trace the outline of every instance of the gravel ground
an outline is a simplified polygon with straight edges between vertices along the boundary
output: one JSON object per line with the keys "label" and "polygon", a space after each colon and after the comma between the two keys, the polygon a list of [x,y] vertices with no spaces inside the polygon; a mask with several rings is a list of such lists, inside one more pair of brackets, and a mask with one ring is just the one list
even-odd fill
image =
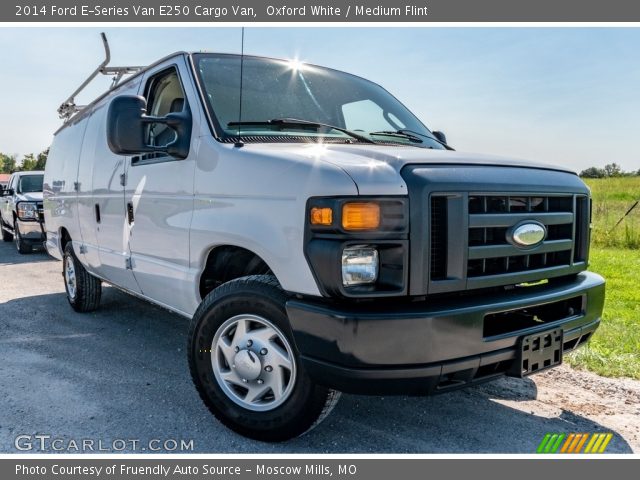
{"label": "gravel ground", "polygon": [[101,310],[92,314],[78,315],[67,305],[61,275],[61,264],[41,252],[19,256],[12,244],[0,243],[0,452],[16,452],[16,436],[42,434],[60,439],[56,446],[75,454],[71,441],[94,440],[94,448],[123,447],[113,440],[127,440],[125,451],[133,450],[131,440],[139,440],[137,452],[148,452],[149,439],[193,441],[193,451],[212,453],[322,453],[326,452],[461,453],[533,453],[546,432],[611,432],[615,435],[606,451],[621,453],[640,452],[640,382],[627,379],[606,379],[590,373],[576,371],[564,366],[523,380],[506,378],[492,383],[434,397],[372,397],[345,395],[329,418],[309,434],[284,444],[266,444],[245,439],[224,428],[210,415],[198,397],[189,377],[185,351],[187,320],[105,286]]}

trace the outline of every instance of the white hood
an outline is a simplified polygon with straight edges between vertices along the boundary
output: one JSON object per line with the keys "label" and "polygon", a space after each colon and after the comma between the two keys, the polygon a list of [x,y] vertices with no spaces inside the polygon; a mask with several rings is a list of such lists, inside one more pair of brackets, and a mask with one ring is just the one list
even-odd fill
{"label": "white hood", "polygon": [[43,193],[41,192],[29,192],[27,193],[22,193],[17,195],[21,201],[28,201],[41,202],[43,199]]}
{"label": "white hood", "polygon": [[258,151],[262,154],[285,157],[298,160],[309,159],[316,161],[321,160],[339,167],[353,179],[357,186],[360,194],[379,194],[382,186],[388,194],[406,194],[407,188],[400,174],[401,169],[407,164],[441,165],[469,165],[504,166],[554,170],[563,172],[576,173],[564,167],[510,158],[445,150],[438,150],[406,146],[392,146],[352,144],[273,144],[245,144],[245,149]]}

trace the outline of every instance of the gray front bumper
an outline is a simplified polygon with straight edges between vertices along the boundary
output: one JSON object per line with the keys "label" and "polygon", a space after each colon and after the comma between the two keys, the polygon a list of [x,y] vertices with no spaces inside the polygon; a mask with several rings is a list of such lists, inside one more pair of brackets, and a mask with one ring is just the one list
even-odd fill
{"label": "gray front bumper", "polygon": [[17,222],[23,241],[31,243],[41,243],[45,241],[46,237],[43,226],[40,222],[36,221],[26,221],[18,220]]}

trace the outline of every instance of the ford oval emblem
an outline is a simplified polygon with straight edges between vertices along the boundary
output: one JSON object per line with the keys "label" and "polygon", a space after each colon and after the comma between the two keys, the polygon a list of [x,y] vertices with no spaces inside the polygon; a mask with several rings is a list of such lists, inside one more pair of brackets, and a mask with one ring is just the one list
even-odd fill
{"label": "ford oval emblem", "polygon": [[528,248],[529,247],[533,247],[541,243],[545,239],[547,232],[545,226],[538,222],[528,221],[528,222],[520,224],[507,233],[507,239],[516,246]]}

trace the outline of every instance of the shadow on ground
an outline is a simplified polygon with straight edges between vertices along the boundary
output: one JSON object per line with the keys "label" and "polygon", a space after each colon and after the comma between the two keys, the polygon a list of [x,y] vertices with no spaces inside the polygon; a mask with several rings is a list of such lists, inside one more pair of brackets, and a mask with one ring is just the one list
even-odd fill
{"label": "shadow on ground", "polygon": [[0,267],[6,265],[12,265],[36,263],[51,261],[52,259],[43,248],[38,247],[34,247],[32,253],[20,254],[17,250],[13,242],[4,242],[0,240],[1,253],[0,258]]}

